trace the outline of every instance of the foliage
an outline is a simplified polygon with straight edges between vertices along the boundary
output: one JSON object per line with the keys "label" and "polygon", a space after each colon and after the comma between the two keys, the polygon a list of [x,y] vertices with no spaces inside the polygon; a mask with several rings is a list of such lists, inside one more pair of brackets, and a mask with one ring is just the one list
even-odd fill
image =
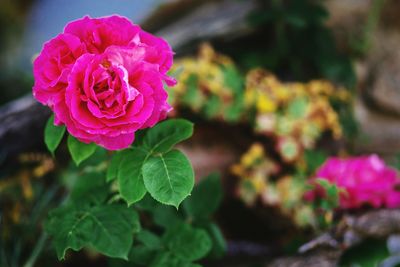
{"label": "foliage", "polygon": [[[211,217],[218,207],[221,200],[221,189],[219,177],[215,175],[205,178],[193,192],[194,174],[191,164],[184,154],[173,148],[176,144],[190,137],[193,132],[193,124],[183,119],[172,119],[160,123],[150,129],[140,132],[130,148],[116,152],[110,156],[105,150],[92,144],[84,144],[69,136],[68,145],[72,158],[79,167],[72,165],[66,174],[70,192],[64,204],[50,213],[45,228],[52,238],[59,259],[65,259],[68,249],[77,251],[87,248],[112,258],[119,258],[142,266],[198,266],[194,262],[208,255],[221,256],[226,248],[221,232],[212,222]],[[45,131],[47,140],[60,140],[60,131],[53,129]],[[142,226],[140,216],[144,213],[153,218],[151,225],[146,219],[146,229]],[[173,205],[176,209],[170,208],[164,205]],[[51,145],[52,153],[56,145]],[[185,198],[181,209],[177,210]],[[207,194],[213,192],[212,197]],[[75,177],[74,181],[70,177]]]}
{"label": "foliage", "polygon": [[[178,211],[164,206],[147,196],[133,206],[134,208],[145,215],[150,221],[147,222],[150,226],[148,230],[144,229],[139,232],[132,248],[129,254],[129,261],[135,263],[135,266],[199,266],[192,263],[208,255],[214,257],[218,257],[222,256],[226,248],[225,242],[219,229],[211,220],[211,216],[216,210],[220,203],[222,194],[219,175],[213,174],[202,179],[198,186],[194,189],[191,195],[183,203],[183,209]],[[132,266],[127,263],[120,261],[112,260],[112,266]],[[161,229],[161,236],[155,233],[160,233]],[[213,191],[215,194],[208,194]]]}
{"label": "foliage", "polygon": [[[390,255],[388,249],[385,244],[385,240],[379,240],[369,239],[356,246],[346,251],[343,255],[340,260],[340,266],[358,266],[369,267],[382,266],[382,261]],[[390,264],[387,266],[398,266],[395,264]]]}
{"label": "foliage", "polygon": [[[55,206],[58,202],[57,195],[59,187],[54,181],[55,177],[51,174],[55,166],[54,161],[49,155],[41,153],[22,153],[18,159],[18,169],[14,166],[2,168],[0,174],[0,266],[15,267],[23,266],[26,267],[33,267],[38,257],[47,252],[47,235],[41,231],[41,225],[49,210]],[[53,256],[48,254],[47,259],[55,260]]]}
{"label": "foliage", "polygon": [[274,1],[260,0],[261,7],[249,15],[249,24],[260,31],[260,40],[254,40],[250,43],[245,45],[243,53],[236,51],[240,56],[240,62],[251,68],[263,66],[277,73],[288,72],[297,80],[306,80],[317,77],[322,77],[343,84],[349,88],[353,88],[355,84],[355,76],[350,59],[341,54],[336,47],[334,37],[331,30],[326,25],[326,20],[329,15],[322,2],[318,0],[272,0]]}

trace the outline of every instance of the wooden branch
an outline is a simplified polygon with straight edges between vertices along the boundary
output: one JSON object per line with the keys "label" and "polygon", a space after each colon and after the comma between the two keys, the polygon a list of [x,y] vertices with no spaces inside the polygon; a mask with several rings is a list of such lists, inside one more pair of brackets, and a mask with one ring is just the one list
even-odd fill
{"label": "wooden branch", "polygon": [[247,22],[247,17],[257,6],[256,1],[252,0],[240,1],[233,1],[226,0],[222,1],[215,1],[204,4],[186,16],[156,33],[158,35],[164,37],[178,54],[187,46],[199,41],[209,40],[215,38],[222,38],[230,40],[234,38],[247,34],[252,31]]}
{"label": "wooden branch", "polygon": [[21,98],[8,103],[0,108],[0,157],[4,157],[14,155],[22,151],[25,151],[43,145],[43,129],[46,121],[50,113],[50,109],[39,104],[30,94]]}

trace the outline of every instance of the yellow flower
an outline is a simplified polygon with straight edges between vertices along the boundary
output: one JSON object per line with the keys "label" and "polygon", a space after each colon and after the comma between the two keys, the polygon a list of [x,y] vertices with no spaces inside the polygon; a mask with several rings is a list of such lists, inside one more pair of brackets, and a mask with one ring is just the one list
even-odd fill
{"label": "yellow flower", "polygon": [[284,86],[279,86],[274,89],[274,93],[276,97],[276,99],[280,102],[287,102],[291,97],[291,93],[289,89]]}
{"label": "yellow flower", "polygon": [[258,97],[257,102],[257,110],[262,113],[270,113],[276,111],[277,107],[277,105],[271,98],[264,94],[260,94]]}
{"label": "yellow flower", "polygon": [[263,157],[264,153],[264,149],[260,143],[254,143],[250,148],[242,157],[241,159],[241,163],[246,167],[249,167],[254,164],[255,161],[260,158]]}

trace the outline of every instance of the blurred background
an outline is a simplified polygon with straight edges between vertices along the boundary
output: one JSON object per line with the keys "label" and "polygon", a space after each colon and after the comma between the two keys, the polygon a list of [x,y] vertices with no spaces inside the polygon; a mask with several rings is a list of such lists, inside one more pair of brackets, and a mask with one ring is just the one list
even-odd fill
{"label": "blurred background", "polygon": [[[400,231],[392,224],[400,214],[369,214],[370,208],[349,212],[335,212],[337,203],[327,201],[321,213],[303,199],[307,181],[329,155],[344,156],[377,153],[393,166],[397,167],[400,148],[400,0],[145,0],[93,1],[85,0],[0,0],[0,260],[0,266],[57,266],[93,266],[104,263],[103,259],[86,252],[61,263],[57,262],[53,250],[46,248],[47,237],[42,234],[42,223],[49,209],[57,205],[68,188],[71,171],[65,145],[58,151],[56,160],[47,153],[43,141],[43,128],[50,112],[32,99],[31,92],[33,83],[32,60],[41,50],[43,43],[60,33],[68,22],[88,15],[95,17],[117,14],[127,17],[144,29],[166,39],[176,52],[175,63],[171,73],[178,81],[178,86],[169,89],[169,102],[175,107],[171,116],[186,117],[196,123],[196,135],[181,148],[191,157],[198,179],[217,170],[222,173],[225,196],[222,206],[214,217],[228,242],[227,252],[223,258],[206,261],[205,266],[288,266],[298,263],[302,266],[335,266],[339,262],[345,266],[372,266],[400,252],[387,245],[387,240],[398,244],[395,234]],[[354,232],[354,223],[343,230],[344,218],[357,222],[359,214],[369,216],[368,223],[357,230],[363,233],[353,237],[365,241],[346,244],[346,249],[331,246],[332,238],[323,239],[323,233],[334,232],[338,241]],[[298,256],[295,252],[305,243],[318,235],[322,237],[304,249],[307,253]],[[376,228],[387,229],[385,233],[377,233]],[[396,266],[398,262],[383,266]],[[40,265],[32,265],[39,259]]]}

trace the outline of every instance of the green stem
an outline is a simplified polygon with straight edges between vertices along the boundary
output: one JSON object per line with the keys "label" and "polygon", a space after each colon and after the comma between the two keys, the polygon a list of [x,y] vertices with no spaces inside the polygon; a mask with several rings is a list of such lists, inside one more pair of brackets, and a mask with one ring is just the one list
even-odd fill
{"label": "green stem", "polygon": [[24,267],[34,267],[34,265],[38,257],[42,251],[48,237],[46,233],[44,232],[43,232],[38,241],[36,244],[36,245],[29,258],[23,266]]}

